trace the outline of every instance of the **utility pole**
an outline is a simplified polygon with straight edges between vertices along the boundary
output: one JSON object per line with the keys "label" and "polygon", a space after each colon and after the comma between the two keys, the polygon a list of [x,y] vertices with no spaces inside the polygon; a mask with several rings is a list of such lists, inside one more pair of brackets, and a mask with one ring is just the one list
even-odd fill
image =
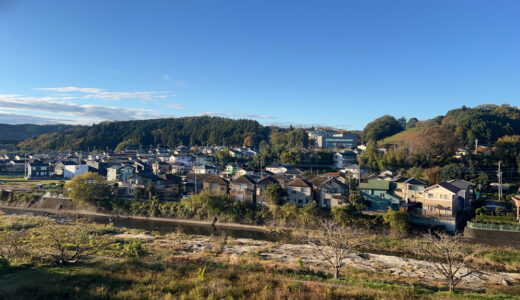
{"label": "utility pole", "polygon": [[195,169],[194,171],[195,185],[195,194],[197,194],[197,174]]}
{"label": "utility pole", "polygon": [[349,172],[349,191],[348,189],[349,197],[349,203],[352,203],[351,198],[352,193],[351,182],[351,178],[352,176]]}
{"label": "utility pole", "polygon": [[263,161],[263,157],[264,156],[260,155],[260,176],[261,174],[260,179],[264,178],[263,177],[263,167],[262,169]]}
{"label": "utility pole", "polygon": [[498,170],[497,175],[499,183],[498,192],[499,201],[503,200],[502,199],[502,176],[501,165],[502,163],[503,162],[499,161],[498,166]]}
{"label": "utility pole", "polygon": [[475,152],[474,150],[476,156],[478,153],[478,139],[475,139]]}

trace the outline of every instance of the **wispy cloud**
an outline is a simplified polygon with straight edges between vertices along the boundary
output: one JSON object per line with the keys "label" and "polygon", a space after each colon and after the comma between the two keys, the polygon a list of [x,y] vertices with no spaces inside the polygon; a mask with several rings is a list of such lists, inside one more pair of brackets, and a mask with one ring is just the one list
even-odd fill
{"label": "wispy cloud", "polygon": [[110,106],[98,105],[82,105],[63,101],[59,98],[47,97],[25,97],[0,95],[0,108],[15,110],[36,111],[41,112],[79,117],[95,120],[118,120],[139,119],[156,118],[165,117],[165,115],[154,110],[146,109],[140,109],[122,108]]}
{"label": "wispy cloud", "polygon": [[165,74],[162,75],[162,79],[168,82],[170,84],[168,85],[179,87],[184,86],[186,85],[186,81],[181,79],[173,79],[169,76],[170,75],[165,73]]}
{"label": "wispy cloud", "polygon": [[221,113],[223,112],[216,112],[211,111],[207,112],[203,112],[196,114],[199,116],[217,116],[222,117],[239,118],[243,118],[262,119],[275,119],[275,117],[266,115],[256,114],[239,114],[227,112]]}
{"label": "wispy cloud", "polygon": [[165,106],[171,109],[182,110],[186,110],[187,108],[186,106],[179,104],[166,104]]}
{"label": "wispy cloud", "polygon": [[132,99],[136,99],[144,101],[149,101],[155,98],[165,98],[169,96],[174,96],[176,95],[168,92],[160,91],[134,91],[130,92],[126,91],[120,92],[113,91],[109,91],[102,89],[96,88],[70,87],[54,87],[38,88],[35,90],[58,93],[75,93],[84,94],[77,97],[80,98],[94,99],[107,100],[115,100]]}

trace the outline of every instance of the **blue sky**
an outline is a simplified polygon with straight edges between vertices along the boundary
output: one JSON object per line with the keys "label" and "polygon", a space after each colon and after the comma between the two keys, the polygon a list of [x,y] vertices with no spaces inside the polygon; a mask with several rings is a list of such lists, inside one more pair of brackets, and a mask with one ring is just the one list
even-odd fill
{"label": "blue sky", "polygon": [[239,118],[253,118],[264,124],[325,125],[348,129],[362,129],[366,123],[384,114],[427,119],[463,105],[472,106],[490,103],[520,105],[520,1],[437,0],[425,1],[364,1],[206,1],[200,0],[172,1],[52,1],[0,0],[0,123],[88,123],[113,120],[187,116],[208,114]]}

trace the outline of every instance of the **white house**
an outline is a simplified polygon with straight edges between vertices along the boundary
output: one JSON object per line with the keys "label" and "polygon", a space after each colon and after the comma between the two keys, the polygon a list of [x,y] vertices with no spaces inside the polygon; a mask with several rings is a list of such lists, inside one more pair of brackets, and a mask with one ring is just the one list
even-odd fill
{"label": "white house", "polygon": [[65,167],[64,165],[63,176],[66,179],[70,179],[74,177],[82,175],[88,172],[88,165],[66,165]]}

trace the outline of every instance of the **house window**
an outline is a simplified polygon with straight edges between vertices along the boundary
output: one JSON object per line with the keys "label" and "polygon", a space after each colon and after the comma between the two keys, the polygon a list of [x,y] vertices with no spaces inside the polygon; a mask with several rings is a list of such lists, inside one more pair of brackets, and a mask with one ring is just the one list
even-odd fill
{"label": "house window", "polygon": [[292,194],[295,195],[297,192],[294,190],[292,190]]}
{"label": "house window", "polygon": [[384,198],[385,197],[385,193],[380,193],[380,195],[379,196]]}
{"label": "house window", "polygon": [[298,203],[300,204],[304,202],[303,201],[302,199],[298,199]]}
{"label": "house window", "polygon": [[374,195],[374,190],[370,190],[370,195]]}
{"label": "house window", "polygon": [[431,211],[435,211],[436,209],[436,207],[434,206],[428,206],[428,210]]}
{"label": "house window", "polygon": [[428,193],[428,198],[434,198],[434,194]]}

